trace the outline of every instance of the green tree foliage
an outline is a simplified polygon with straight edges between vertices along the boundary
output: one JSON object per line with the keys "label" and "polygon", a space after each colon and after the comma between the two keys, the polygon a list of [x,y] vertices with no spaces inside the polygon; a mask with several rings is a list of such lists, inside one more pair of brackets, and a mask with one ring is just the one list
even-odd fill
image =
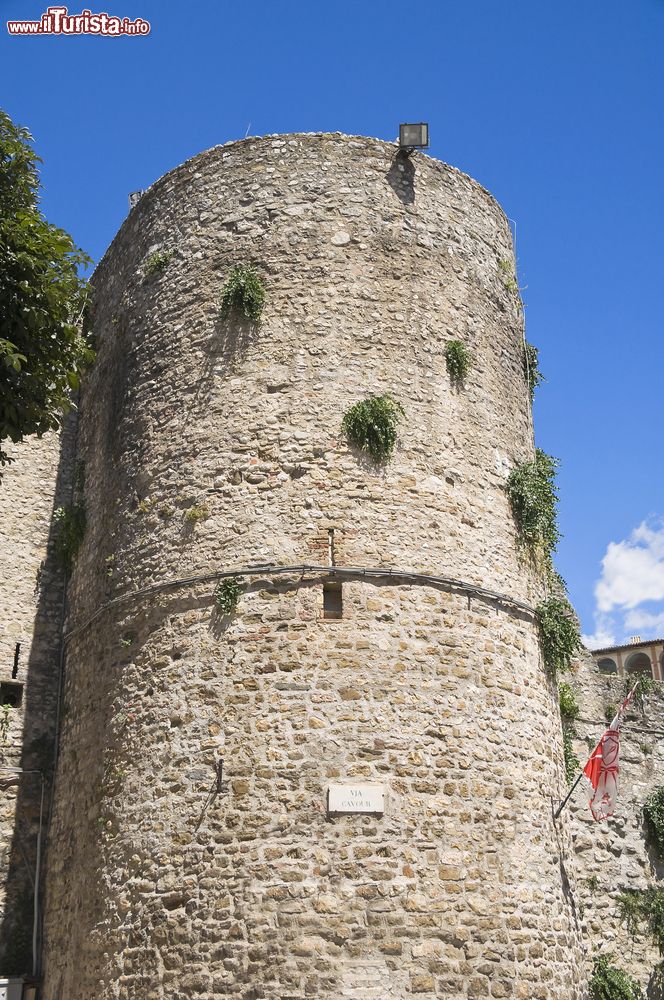
{"label": "green tree foliage", "polygon": [[602,955],[594,957],[593,971],[589,986],[590,1000],[642,1000],[643,994],[639,983],[623,970],[612,963],[613,955]]}
{"label": "green tree foliage", "polygon": [[58,426],[62,415],[70,406],[70,393],[77,388],[81,372],[94,356],[80,325],[85,298],[85,282],[79,275],[79,268],[91,262],[66,232],[47,222],[39,209],[39,158],[34,151],[30,134],[23,128],[16,126],[5,112],[0,110],[0,464],[9,461],[2,449],[3,440],[19,441],[31,434],[39,435]]}

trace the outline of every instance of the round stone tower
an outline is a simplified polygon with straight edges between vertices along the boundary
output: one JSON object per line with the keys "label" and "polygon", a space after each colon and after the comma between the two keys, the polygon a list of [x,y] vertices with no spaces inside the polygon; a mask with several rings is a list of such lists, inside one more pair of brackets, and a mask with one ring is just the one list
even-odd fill
{"label": "round stone tower", "polygon": [[[99,354],[82,398],[78,453],[85,475],[86,534],[71,582],[63,717],[47,873],[44,987],[45,1000],[177,1000],[188,998],[401,1000],[407,997],[581,998],[578,920],[565,869],[567,835],[553,825],[551,803],[563,790],[557,698],[540,660],[533,608],[542,586],[521,553],[504,486],[510,467],[534,456],[529,397],[523,374],[523,335],[509,226],[492,196],[463,173],[423,155],[400,158],[394,145],[373,139],[313,134],[246,139],[207,151],[164,176],[139,199],[94,275],[94,322]],[[347,445],[339,429],[346,409],[369,395],[390,394],[404,409],[395,456],[381,468]],[[222,289],[234,265],[250,265],[263,282],[267,297],[260,324],[220,312]],[[446,368],[445,345],[461,339],[473,357],[464,387],[453,387]],[[242,590],[237,610],[225,616],[214,605],[219,574],[234,572]]]}

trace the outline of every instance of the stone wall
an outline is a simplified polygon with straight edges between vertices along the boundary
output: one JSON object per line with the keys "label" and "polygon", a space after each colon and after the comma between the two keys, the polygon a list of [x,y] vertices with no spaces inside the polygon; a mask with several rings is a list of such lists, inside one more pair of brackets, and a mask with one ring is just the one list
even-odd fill
{"label": "stone wall", "polygon": [[[563,789],[556,694],[541,665],[532,613],[407,574],[419,572],[460,579],[532,605],[541,597],[541,584],[519,551],[503,484],[511,466],[534,455],[519,301],[506,280],[514,260],[508,223],[489,194],[458,171],[421,155],[399,162],[390,143],[333,135],[255,138],[210,150],[160,179],[134,208],[95,274],[95,328],[100,351],[82,398],[78,460],[84,462],[88,532],[71,582],[63,726],[48,874],[44,997],[51,1000],[238,996],[298,1000],[313,996],[581,998],[583,977],[568,828],[553,829],[550,803]],[[397,452],[385,469],[350,451],[340,435],[341,416],[358,399],[387,391],[406,409]],[[266,284],[267,304],[259,327],[219,313],[221,289],[234,263],[253,264]],[[336,565],[385,569],[366,579],[343,573],[343,620],[322,619],[323,570],[277,575],[268,566],[325,565],[330,528]],[[327,784],[360,779],[381,783],[386,791],[385,815],[327,817]],[[194,577],[247,567],[238,613],[224,618],[214,611],[214,583]],[[463,390],[451,388],[443,346],[460,337],[472,351],[473,365]],[[155,251],[172,254],[163,270],[149,276],[145,264]]]}
{"label": "stone wall", "polygon": [[[583,929],[589,948],[612,953],[616,962],[641,981],[650,998],[661,998],[661,958],[645,931],[635,940],[619,917],[618,896],[628,889],[642,890],[659,882],[664,874],[663,860],[649,842],[643,816],[643,806],[649,794],[664,783],[664,694],[661,683],[656,682],[641,711],[637,706],[628,710],[621,732],[619,793],[614,817],[603,823],[595,823],[589,810],[587,785],[584,781],[571,800],[571,830],[577,861],[577,894]],[[583,764],[606,727],[605,710],[620,703],[624,695],[625,678],[601,675],[589,656],[578,663],[570,682],[577,695],[582,717],[574,726],[579,737],[574,746]]]}
{"label": "stone wall", "polygon": [[[60,645],[64,578],[53,557],[53,510],[68,503],[71,485],[70,472],[75,427],[70,420],[62,436],[51,432],[41,439],[31,438],[19,446],[6,446],[13,461],[1,471],[0,491],[0,678],[10,698],[18,692],[21,706],[2,711],[0,749],[0,976],[32,971],[32,945],[34,886],[42,781],[45,785],[41,827],[45,836],[48,820],[59,685]],[[17,677],[12,679],[16,643],[20,643]]]}

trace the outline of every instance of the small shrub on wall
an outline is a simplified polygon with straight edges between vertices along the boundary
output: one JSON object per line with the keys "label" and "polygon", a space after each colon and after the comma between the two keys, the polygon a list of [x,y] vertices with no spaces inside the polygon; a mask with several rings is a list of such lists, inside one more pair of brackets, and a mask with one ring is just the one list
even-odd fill
{"label": "small shrub on wall", "polygon": [[233,311],[241,313],[252,322],[259,322],[265,302],[265,289],[260,279],[253,268],[239,264],[232,269],[222,291],[221,306],[222,315],[226,316]]}
{"label": "small shrub on wall", "polygon": [[642,1000],[643,994],[639,983],[620,968],[612,963],[613,956],[609,955],[595,956],[593,967],[593,971],[589,986],[589,992],[591,1000]]}
{"label": "small shrub on wall", "polygon": [[523,361],[524,375],[529,391],[531,404],[534,400],[536,388],[546,380],[539,368],[539,350],[533,345],[527,342],[524,345]]}
{"label": "small shrub on wall", "polygon": [[155,251],[146,258],[143,268],[144,278],[148,280],[163,271],[168,265],[172,257],[172,251]]}
{"label": "small shrub on wall", "polygon": [[445,355],[447,371],[453,386],[456,388],[461,388],[470,369],[471,365],[471,356],[465,345],[459,340],[450,340],[445,347]]}
{"label": "small shrub on wall", "polygon": [[402,406],[388,395],[370,397],[352,406],[343,417],[342,430],[350,444],[368,453],[378,463],[387,461],[393,453],[397,438],[397,428],[401,418],[405,415]]}
{"label": "small shrub on wall", "polygon": [[241,594],[241,589],[238,580],[232,577],[223,580],[219,585],[215,594],[215,603],[218,611],[223,615],[230,615],[235,611],[238,605]]}

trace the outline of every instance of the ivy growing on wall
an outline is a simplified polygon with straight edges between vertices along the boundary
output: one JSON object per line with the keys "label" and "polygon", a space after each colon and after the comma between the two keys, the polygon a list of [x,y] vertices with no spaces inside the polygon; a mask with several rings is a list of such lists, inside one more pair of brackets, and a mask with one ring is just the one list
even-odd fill
{"label": "ivy growing on wall", "polygon": [[561,682],[558,687],[559,695],[559,704],[562,722],[562,733],[564,764],[567,782],[571,785],[580,768],[580,761],[574,751],[572,741],[576,734],[573,724],[580,714],[580,710],[574,693],[570,685],[565,682]]}
{"label": "ivy growing on wall", "polygon": [[388,395],[370,397],[355,404],[344,415],[342,423],[342,431],[350,443],[361,450],[368,452],[376,462],[385,462],[392,456],[397,438],[397,427],[405,413],[402,406]]}
{"label": "ivy growing on wall", "polygon": [[618,903],[621,919],[625,922],[628,932],[635,938],[641,935],[641,927],[644,923],[653,943],[659,948],[660,954],[664,954],[664,889],[652,886],[645,890],[627,890],[618,897]]}
{"label": "ivy growing on wall", "polygon": [[252,322],[259,322],[265,302],[265,289],[260,279],[253,268],[243,265],[236,265],[231,271],[222,291],[221,306],[221,312],[224,317],[233,311],[239,312]]}
{"label": "ivy growing on wall", "polygon": [[659,853],[664,857],[664,786],[658,786],[650,795],[646,800],[643,808],[643,812],[649,837]]}
{"label": "ivy growing on wall", "polygon": [[546,668],[554,678],[558,673],[568,671],[575,655],[581,647],[581,642],[577,620],[569,601],[563,597],[554,596],[540,603],[537,609],[537,616],[541,651]]}
{"label": "ivy growing on wall", "polygon": [[642,1000],[643,994],[639,983],[625,972],[625,971],[612,963],[613,955],[603,955],[594,957],[592,976],[589,983],[589,991],[591,1000]]}
{"label": "ivy growing on wall", "polygon": [[573,690],[569,684],[562,681],[559,685],[559,704],[561,716],[564,721],[571,723],[577,720],[580,714],[580,710]]}
{"label": "ivy growing on wall", "polygon": [[558,496],[555,479],[558,462],[538,447],[534,461],[522,463],[511,470],[506,487],[519,534],[523,542],[536,552],[540,552],[549,558],[561,537],[557,525],[557,508]]}
{"label": "ivy growing on wall", "polygon": [[580,761],[573,748],[572,740],[575,734],[571,726],[563,725],[562,731],[563,751],[565,774],[568,785],[572,784],[580,769]]}
{"label": "ivy growing on wall", "polygon": [[238,580],[232,576],[223,580],[219,585],[215,594],[215,603],[218,611],[223,615],[231,615],[237,608],[242,591]]}
{"label": "ivy growing on wall", "polygon": [[523,364],[524,374],[529,391],[531,402],[533,402],[536,388],[546,380],[539,368],[539,351],[535,346],[525,341],[523,355]]}
{"label": "ivy growing on wall", "polygon": [[452,383],[455,388],[461,388],[471,366],[471,354],[461,340],[454,339],[447,342],[445,349],[445,357],[448,374]]}

